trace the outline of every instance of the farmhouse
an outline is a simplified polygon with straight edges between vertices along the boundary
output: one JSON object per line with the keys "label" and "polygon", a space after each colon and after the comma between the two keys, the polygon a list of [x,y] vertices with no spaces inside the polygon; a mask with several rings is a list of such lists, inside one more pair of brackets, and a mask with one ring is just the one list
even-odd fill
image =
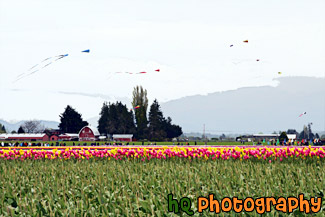
{"label": "farmhouse", "polygon": [[86,126],[82,128],[79,133],[79,141],[94,141],[98,140],[100,135],[97,129],[91,126]]}
{"label": "farmhouse", "polygon": [[113,134],[113,136],[112,136],[114,141],[126,141],[131,142],[133,137],[133,134]]}
{"label": "farmhouse", "polygon": [[255,134],[251,135],[247,135],[241,136],[236,138],[236,141],[249,141],[247,142],[254,141],[264,141],[262,140],[269,141],[276,141],[280,135],[281,134]]}
{"label": "farmhouse", "polygon": [[253,139],[254,137],[255,141],[263,140],[268,141],[275,141],[279,138],[280,134],[253,134]]}
{"label": "farmhouse", "polygon": [[297,139],[297,135],[295,134],[287,134],[288,139],[291,141],[295,141]]}
{"label": "farmhouse", "polygon": [[48,135],[44,133],[32,134],[25,133],[23,134],[0,134],[0,139],[3,140],[13,140],[22,141],[20,140],[29,141],[47,141],[49,140],[49,136]]}

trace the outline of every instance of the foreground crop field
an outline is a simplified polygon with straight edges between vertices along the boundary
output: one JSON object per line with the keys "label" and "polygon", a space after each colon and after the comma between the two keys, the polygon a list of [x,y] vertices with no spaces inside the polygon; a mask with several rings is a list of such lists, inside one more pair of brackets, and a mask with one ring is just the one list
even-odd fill
{"label": "foreground crop field", "polygon": [[[220,157],[213,160],[211,156],[207,160],[205,157],[193,159],[175,156],[165,159],[154,158],[147,160],[124,158],[118,159],[96,156],[84,160],[73,157],[52,159],[38,158],[34,160],[35,154],[21,161],[21,154],[19,159],[0,158],[0,216],[177,216],[168,212],[167,195],[171,193],[178,199],[185,196],[191,198],[194,216],[198,216],[196,203],[199,196],[206,196],[210,193],[214,193],[218,198],[238,196],[240,198],[270,196],[280,197],[296,196],[303,192],[306,198],[324,196],[325,182],[325,165],[324,158],[309,153],[303,158],[289,157],[283,161],[277,160],[270,161],[259,157],[240,160],[231,157],[225,160]],[[291,216],[325,216],[325,204],[323,200],[322,209],[319,213],[309,215],[303,214],[296,210]],[[230,211],[230,213],[222,213],[218,216],[261,216],[253,212],[238,214]],[[271,213],[264,214],[263,216],[288,216],[273,209]],[[203,216],[213,215],[205,210]],[[311,153],[319,153],[319,149],[314,149]],[[2,156],[10,150],[3,150]],[[178,215],[187,216],[183,212]],[[120,152],[127,151],[121,148]],[[67,149],[64,153],[70,153]],[[305,151],[311,148],[304,148]]]}

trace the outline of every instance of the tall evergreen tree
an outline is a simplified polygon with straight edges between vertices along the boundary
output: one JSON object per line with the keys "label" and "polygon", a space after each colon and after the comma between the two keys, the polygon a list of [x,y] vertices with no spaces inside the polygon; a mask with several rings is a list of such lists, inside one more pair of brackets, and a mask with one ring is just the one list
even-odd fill
{"label": "tall evergreen tree", "polygon": [[20,134],[25,133],[25,132],[22,126],[20,126],[18,130],[18,134]]}
{"label": "tall evergreen tree", "polygon": [[166,121],[161,110],[160,111],[160,106],[157,101],[156,98],[150,107],[149,116],[149,125],[148,129],[149,133],[149,136],[151,140],[163,140],[165,137],[166,139],[167,134],[165,131],[165,123]]}
{"label": "tall evergreen tree", "polygon": [[160,108],[160,106],[157,100],[155,99],[153,103],[150,107],[149,116],[149,126],[148,128],[150,139],[155,140],[171,139],[177,137],[178,137],[183,134],[182,129],[180,126],[172,124],[172,120],[169,116],[167,119],[164,118],[163,113]]}
{"label": "tall evergreen tree", "polygon": [[101,134],[133,134],[136,132],[134,120],[134,116],[132,110],[128,111],[127,107],[120,102],[116,102],[116,104],[111,104],[107,105],[107,103],[104,103],[100,115],[98,129]]}
{"label": "tall evergreen tree", "polygon": [[117,109],[115,105],[116,104],[109,104],[109,110],[108,121],[109,119],[107,127],[108,129],[108,134],[115,134],[119,133],[118,130],[118,114]]}
{"label": "tall evergreen tree", "polygon": [[182,135],[183,134],[182,129],[180,126],[172,124],[172,119],[169,117],[168,117],[165,123],[165,130],[167,134],[167,138],[170,139],[178,137]]}
{"label": "tall evergreen tree", "polygon": [[6,133],[6,131],[5,126],[0,123],[0,133]]}
{"label": "tall evergreen tree", "polygon": [[116,105],[118,115],[117,116],[118,123],[119,123],[117,128],[120,133],[126,134],[135,133],[135,128],[133,111],[132,110],[128,111],[127,107],[120,102],[119,101]]}
{"label": "tall evergreen tree", "polygon": [[109,110],[108,106],[106,102],[104,102],[100,113],[100,117],[98,121],[98,130],[100,133],[100,134],[104,135],[108,134],[108,128],[107,130],[108,124],[108,120]]}
{"label": "tall evergreen tree", "polygon": [[140,86],[136,86],[133,91],[133,97],[132,106],[134,107],[139,106],[139,108],[135,109],[135,116],[137,131],[136,136],[138,139],[142,139],[148,137],[146,136],[148,124],[147,113],[148,104],[147,91],[142,88],[144,87]]}
{"label": "tall evergreen tree", "polygon": [[60,120],[59,129],[66,133],[79,133],[82,127],[89,125],[87,121],[83,121],[80,114],[74,109],[69,105],[65,108],[65,110],[60,116]]}

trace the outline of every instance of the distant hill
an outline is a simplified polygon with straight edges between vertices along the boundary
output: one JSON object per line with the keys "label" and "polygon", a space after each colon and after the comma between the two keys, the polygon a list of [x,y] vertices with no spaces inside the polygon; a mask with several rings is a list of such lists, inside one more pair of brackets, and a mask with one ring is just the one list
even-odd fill
{"label": "distant hill", "polygon": [[[5,121],[0,119],[0,123],[5,126],[7,132],[9,132],[14,131],[12,130],[18,131],[18,128],[27,120],[18,121],[13,123]],[[57,129],[59,124],[59,122],[52,121],[40,120],[39,120],[44,127],[47,128]]]}
{"label": "distant hill", "polygon": [[[160,105],[165,116],[170,116],[175,124],[182,126],[184,132],[203,132],[203,124],[205,124],[206,133],[220,134],[223,133],[229,134],[236,133],[271,133],[275,131],[291,129],[295,129],[300,132],[309,122],[313,122],[312,131],[324,131],[325,123],[324,119],[325,111],[325,81],[323,78],[303,77],[284,77],[282,78],[274,79],[280,83],[276,86],[247,87],[229,91],[212,93],[207,95],[200,95],[190,96],[167,102]],[[307,114],[299,118],[298,115],[306,111]]]}

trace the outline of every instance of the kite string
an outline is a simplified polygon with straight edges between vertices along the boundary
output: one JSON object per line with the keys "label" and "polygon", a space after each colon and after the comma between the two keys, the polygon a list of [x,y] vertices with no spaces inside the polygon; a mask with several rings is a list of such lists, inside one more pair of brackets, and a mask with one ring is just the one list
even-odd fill
{"label": "kite string", "polygon": [[[35,73],[41,69],[42,69],[48,66],[54,62],[62,58],[67,57],[64,55],[57,55],[59,56],[49,57],[41,61],[41,63],[35,65],[28,70],[29,71],[36,68],[37,69],[29,73],[26,72],[22,73],[15,78],[17,79],[12,82],[14,83],[18,81]],[[51,59],[55,57],[60,57],[48,63],[47,62]],[[43,67],[41,67],[42,63],[45,64]],[[35,67],[40,66],[37,68]],[[40,67],[42,68],[39,68]]]}
{"label": "kite string", "polygon": [[[13,82],[14,83],[18,81],[23,78],[35,73],[36,72],[52,64],[52,63],[57,61],[63,58],[68,56],[70,54],[63,54],[59,55],[48,57],[44,59],[39,63],[35,65],[29,69],[27,70],[30,71],[35,68],[37,69],[31,72],[30,73],[26,72],[19,74]],[[89,53],[90,51],[88,48],[87,50],[80,51],[84,53]],[[48,61],[52,59],[55,59],[51,61]],[[46,65],[43,65],[44,64]],[[37,67],[39,68],[36,68]]]}

